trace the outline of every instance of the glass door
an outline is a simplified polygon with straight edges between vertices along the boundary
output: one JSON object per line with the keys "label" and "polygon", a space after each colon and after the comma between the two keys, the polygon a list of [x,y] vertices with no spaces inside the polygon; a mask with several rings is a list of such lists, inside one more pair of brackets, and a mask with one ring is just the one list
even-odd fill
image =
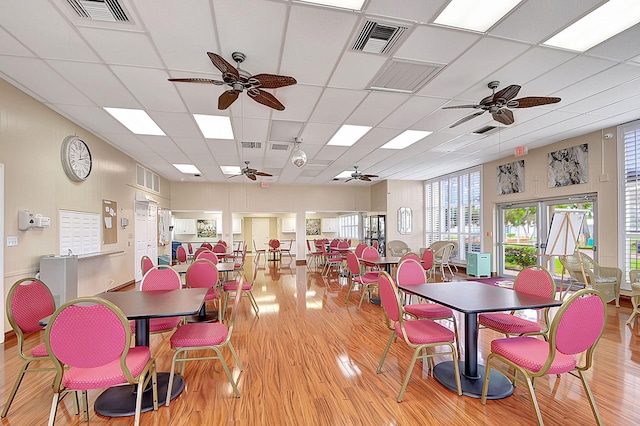
{"label": "glass door", "polygon": [[538,237],[539,233],[539,207],[537,203],[498,206],[498,218],[500,226],[498,228],[498,275],[506,277],[514,277],[524,268],[537,263],[539,251]]}

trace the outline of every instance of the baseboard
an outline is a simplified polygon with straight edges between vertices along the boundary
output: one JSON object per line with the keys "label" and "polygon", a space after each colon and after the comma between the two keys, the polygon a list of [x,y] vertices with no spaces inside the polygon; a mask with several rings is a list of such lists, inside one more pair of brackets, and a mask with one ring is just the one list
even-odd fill
{"label": "baseboard", "polygon": [[302,260],[297,259],[296,262],[296,266],[303,266],[307,264],[306,259],[302,259]]}

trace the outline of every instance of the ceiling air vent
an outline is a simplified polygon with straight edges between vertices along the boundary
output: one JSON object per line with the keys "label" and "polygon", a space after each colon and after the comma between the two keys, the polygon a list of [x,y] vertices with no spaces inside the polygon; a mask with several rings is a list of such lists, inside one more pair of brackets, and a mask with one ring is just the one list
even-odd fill
{"label": "ceiling air vent", "polygon": [[352,47],[353,51],[361,51],[386,55],[389,54],[407,28],[402,26],[372,21],[366,21],[361,31],[358,35]]}
{"label": "ceiling air vent", "polygon": [[261,149],[262,147],[262,142],[242,142],[242,148],[245,149]]}
{"label": "ceiling air vent", "polygon": [[379,72],[374,78],[369,86],[369,90],[374,90],[406,93],[416,93],[430,81],[443,69],[443,65],[433,63],[393,59],[383,68]]}
{"label": "ceiling air vent", "polygon": [[496,129],[496,126],[491,126],[489,125],[478,129],[477,130],[472,132],[474,134],[484,134],[494,129]]}
{"label": "ceiling air vent", "polygon": [[117,0],[67,0],[74,10],[80,17],[89,18],[93,20],[117,22],[129,22],[129,19],[125,13],[123,7],[119,4]]}
{"label": "ceiling air vent", "polygon": [[288,151],[290,145],[289,144],[273,143],[271,145],[271,149],[274,150]]}

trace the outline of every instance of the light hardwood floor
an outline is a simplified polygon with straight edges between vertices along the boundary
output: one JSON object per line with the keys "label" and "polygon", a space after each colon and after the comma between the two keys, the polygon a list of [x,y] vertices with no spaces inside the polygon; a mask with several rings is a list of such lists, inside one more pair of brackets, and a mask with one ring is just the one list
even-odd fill
{"label": "light hardwood floor", "polygon": [[[142,414],[141,425],[474,425],[534,425],[535,419],[525,387],[519,385],[512,396],[482,405],[478,399],[460,397],[441,386],[421,364],[416,365],[402,403],[397,403],[396,398],[412,354],[411,350],[400,341],[393,345],[381,373],[376,375],[376,368],[389,336],[381,307],[365,302],[361,311],[357,310],[359,292],[345,305],[346,280],[333,276],[327,279],[303,266],[286,265],[286,259],[282,268],[261,268],[253,291],[260,308],[259,319],[254,314],[247,299],[242,301],[232,339],[245,368],[242,372],[233,370],[242,396],[236,399],[218,361],[195,361],[188,364],[185,375],[186,389],[170,406]],[[640,391],[640,323],[632,328],[625,326],[631,306],[626,299],[619,309],[609,303],[606,330],[595,355],[595,368],[589,373],[590,383],[604,423],[608,425],[636,425],[640,415],[638,398]],[[537,381],[537,393],[543,417],[548,425],[584,425],[595,424],[579,379],[566,374],[559,381],[554,376]],[[46,425],[52,397],[50,386],[53,373],[31,373],[26,376],[7,418],[1,420],[4,425]],[[3,361],[0,365],[3,381],[0,396],[3,405],[22,363],[16,352],[14,338],[3,344]],[[169,334],[151,336],[152,348],[159,371],[169,371],[172,353],[169,344]],[[81,425],[83,417],[74,415],[71,400],[67,399],[59,406],[56,425]],[[106,418],[98,415],[90,408],[90,424],[131,425],[132,418]],[[489,330],[480,330],[480,359],[482,363],[488,353],[490,340],[500,336]],[[27,341],[30,347],[38,343],[41,337],[33,336]],[[91,406],[99,392],[90,392]]]}

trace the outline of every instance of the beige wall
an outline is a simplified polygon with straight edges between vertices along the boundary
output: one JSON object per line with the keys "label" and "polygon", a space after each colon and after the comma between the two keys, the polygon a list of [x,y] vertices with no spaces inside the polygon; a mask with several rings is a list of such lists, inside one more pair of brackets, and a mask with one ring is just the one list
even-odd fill
{"label": "beige wall", "polygon": [[[100,213],[102,200],[106,199],[118,202],[118,216],[128,218],[131,225],[124,230],[118,225],[117,244],[102,244],[101,251],[123,251],[118,254],[79,261],[78,295],[94,294],[105,290],[112,279],[114,287],[134,280],[134,222],[133,209],[135,192],[141,190],[135,186],[135,161],[0,79],[0,163],[5,164],[5,236],[17,236],[19,243],[14,247],[5,247],[4,258],[4,287],[5,295],[13,283],[21,278],[35,275],[39,269],[39,260],[42,255],[59,254],[59,232],[58,211],[62,209]],[[63,139],[69,135],[77,135],[85,140],[91,149],[93,160],[92,173],[85,182],[75,183],[68,179],[63,170],[60,160],[60,150]],[[18,231],[18,209],[25,209],[51,218],[51,227]],[[162,194],[152,194],[162,207],[169,207],[168,197],[170,184],[167,180],[161,179]],[[11,329],[5,318],[5,330]],[[159,253],[164,252],[165,247],[159,247]]]}
{"label": "beige wall", "polygon": [[[420,181],[411,181],[387,180],[386,210],[387,242],[394,240],[400,240],[405,242],[410,247],[411,251],[418,253],[420,248],[425,246],[424,223],[424,182]],[[397,215],[399,207],[409,207],[412,211],[412,230],[410,234],[401,235],[398,231],[398,222]]]}
{"label": "beige wall", "polygon": [[[485,233],[483,240],[483,250],[493,254],[493,270],[496,271],[496,247],[495,243],[496,227],[495,214],[497,204],[510,203],[531,200],[536,200],[592,193],[598,194],[597,207],[598,263],[607,266],[618,266],[618,239],[619,235],[618,216],[618,185],[616,128],[609,128],[604,130],[565,140],[554,144],[531,150],[526,156],[517,158],[525,160],[525,191],[517,194],[497,195],[497,175],[496,166],[517,160],[513,157],[504,158],[499,161],[483,164],[483,226]],[[588,143],[589,159],[589,183],[573,185],[557,188],[549,188],[547,182],[547,160],[549,152],[578,145]],[[612,133],[615,138],[606,140],[602,137],[602,133]],[[488,237],[487,232],[492,232]]]}

